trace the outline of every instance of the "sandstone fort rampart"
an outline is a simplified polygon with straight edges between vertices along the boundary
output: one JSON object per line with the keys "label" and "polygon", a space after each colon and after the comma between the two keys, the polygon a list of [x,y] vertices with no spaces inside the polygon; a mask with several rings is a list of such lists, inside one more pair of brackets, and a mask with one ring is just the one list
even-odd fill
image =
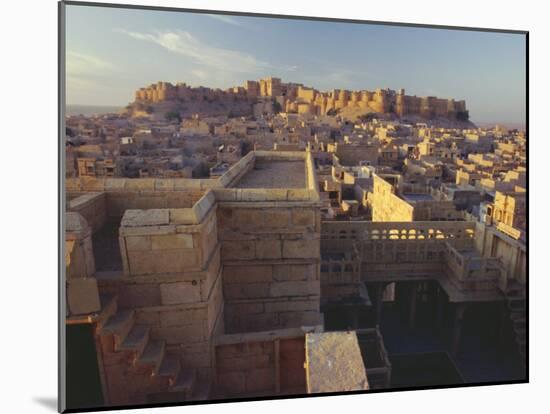
{"label": "sandstone fort rampart", "polygon": [[146,104],[154,104],[174,102],[185,103],[195,102],[206,103],[212,102],[233,103],[237,105],[245,103],[255,103],[269,99],[277,101],[283,111],[293,113],[322,115],[329,114],[348,108],[386,114],[394,114],[400,117],[408,115],[417,115],[428,119],[440,117],[461,120],[468,120],[468,114],[465,101],[430,96],[422,97],[406,95],[403,88],[397,91],[390,89],[377,89],[373,91],[364,90],[354,91],[339,89],[328,91],[321,91],[295,83],[284,83],[278,78],[271,77],[257,81],[248,80],[241,86],[225,89],[213,89],[205,87],[192,87],[184,83],[173,84],[168,82],[158,82],[147,87],[138,89],[135,93],[135,103]]}

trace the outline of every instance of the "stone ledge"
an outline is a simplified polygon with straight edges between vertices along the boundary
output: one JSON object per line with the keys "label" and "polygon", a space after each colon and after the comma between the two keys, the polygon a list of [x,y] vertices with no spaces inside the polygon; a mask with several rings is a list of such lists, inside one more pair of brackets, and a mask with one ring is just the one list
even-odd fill
{"label": "stone ledge", "polygon": [[259,342],[287,338],[300,338],[305,336],[306,334],[314,332],[322,332],[322,326],[305,326],[298,328],[287,328],[264,331],[253,332],[247,333],[227,334],[214,338],[213,342],[215,346],[220,345],[225,345],[238,344],[248,342]]}
{"label": "stone ledge", "polygon": [[126,210],[122,219],[121,224],[122,227],[129,227],[152,226],[167,225],[170,223],[169,210],[167,209],[149,209],[147,210]]}

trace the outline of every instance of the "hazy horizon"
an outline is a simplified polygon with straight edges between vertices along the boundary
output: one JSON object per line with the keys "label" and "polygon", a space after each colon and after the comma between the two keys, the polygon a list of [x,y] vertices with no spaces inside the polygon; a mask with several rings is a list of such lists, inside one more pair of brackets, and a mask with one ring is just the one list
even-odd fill
{"label": "hazy horizon", "polygon": [[518,34],[301,20],[110,8],[67,5],[66,50],[67,103],[71,105],[123,107],[134,100],[134,90],[159,81],[176,82],[181,81],[191,85],[223,89],[243,85],[244,81],[276,76],[287,82],[302,83],[320,90],[343,89],[357,90],[383,88],[404,89],[407,95],[428,96],[465,100],[472,122],[525,125],[526,108],[525,35]]}

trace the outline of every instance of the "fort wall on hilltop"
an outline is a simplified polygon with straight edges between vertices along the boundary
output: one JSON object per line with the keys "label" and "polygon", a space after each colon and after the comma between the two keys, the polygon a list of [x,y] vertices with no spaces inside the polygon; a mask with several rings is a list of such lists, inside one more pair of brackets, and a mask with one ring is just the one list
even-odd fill
{"label": "fort wall on hilltop", "polygon": [[248,80],[243,85],[226,89],[213,89],[205,87],[192,87],[184,83],[173,84],[168,82],[158,82],[147,87],[138,89],[135,93],[135,103],[154,104],[166,102],[215,102],[255,103],[269,98],[274,99],[281,104],[281,110],[291,113],[322,115],[334,113],[345,108],[363,109],[367,112],[373,112],[385,114],[394,114],[400,117],[415,115],[430,119],[440,117],[445,117],[450,119],[467,120],[468,114],[465,101],[430,96],[422,97],[406,95],[404,90],[378,89],[371,91],[364,90],[354,91],[339,89],[323,92],[297,83],[284,83],[278,78],[270,77],[258,81]]}

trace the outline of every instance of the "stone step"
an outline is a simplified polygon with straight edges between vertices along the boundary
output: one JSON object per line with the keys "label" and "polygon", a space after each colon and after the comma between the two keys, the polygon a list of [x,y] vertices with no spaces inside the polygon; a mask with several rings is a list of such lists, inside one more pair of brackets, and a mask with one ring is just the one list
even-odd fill
{"label": "stone step", "polygon": [[118,349],[122,351],[132,351],[136,353],[135,359],[137,360],[143,352],[149,340],[150,328],[149,326],[139,325],[134,325]]}
{"label": "stone step", "polygon": [[173,385],[176,381],[178,377],[181,367],[179,362],[180,361],[172,358],[169,358],[165,356],[161,364],[158,372],[158,376],[168,377],[170,385]]}
{"label": "stone step", "polygon": [[132,328],[134,324],[134,310],[120,310],[115,315],[111,316],[104,326],[103,325],[102,333],[107,335],[112,334],[114,337],[115,344],[115,348],[120,346]]}
{"label": "stone step", "polygon": [[192,395],[196,378],[196,369],[192,368],[184,368],[186,369],[181,369],[175,382],[170,388],[170,391],[178,393],[182,392],[189,397]]}
{"label": "stone step", "polygon": [[151,366],[153,375],[158,375],[159,370],[164,358],[165,352],[165,341],[159,340],[153,340],[149,339],[149,341],[142,354],[137,362],[138,365],[145,366]]}
{"label": "stone step", "polygon": [[117,313],[118,307],[118,297],[113,294],[100,294],[100,303],[101,309],[100,314],[97,320],[97,327],[101,330],[110,318]]}
{"label": "stone step", "polygon": [[190,399],[190,400],[195,401],[204,401],[209,399],[210,395],[210,381],[206,380],[198,380],[195,385],[193,393]]}

